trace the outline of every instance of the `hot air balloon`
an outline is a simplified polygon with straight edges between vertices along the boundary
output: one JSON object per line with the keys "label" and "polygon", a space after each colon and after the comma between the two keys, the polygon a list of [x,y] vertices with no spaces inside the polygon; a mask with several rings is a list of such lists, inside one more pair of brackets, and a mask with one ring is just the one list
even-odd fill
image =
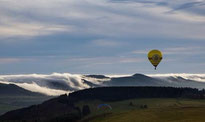
{"label": "hot air balloon", "polygon": [[155,68],[156,71],[156,68],[161,61],[162,59],[162,53],[158,50],[151,50],[148,54],[148,58],[151,63]]}
{"label": "hot air balloon", "polygon": [[103,108],[107,108],[111,110],[112,110],[112,107],[110,105],[106,104],[99,104],[97,108],[99,109]]}

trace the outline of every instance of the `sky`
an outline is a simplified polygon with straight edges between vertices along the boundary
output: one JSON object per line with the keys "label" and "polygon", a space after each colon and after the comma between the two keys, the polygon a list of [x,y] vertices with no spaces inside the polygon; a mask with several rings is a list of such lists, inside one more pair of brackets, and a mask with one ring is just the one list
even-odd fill
{"label": "sky", "polygon": [[[49,73],[58,72],[62,73],[67,72],[75,74],[128,74],[141,73],[146,74],[169,73],[205,73],[205,0],[114,0],[17,0],[0,0],[0,74],[8,74]],[[156,71],[147,58],[147,53],[153,49],[158,49],[162,51],[163,55],[163,59]]]}

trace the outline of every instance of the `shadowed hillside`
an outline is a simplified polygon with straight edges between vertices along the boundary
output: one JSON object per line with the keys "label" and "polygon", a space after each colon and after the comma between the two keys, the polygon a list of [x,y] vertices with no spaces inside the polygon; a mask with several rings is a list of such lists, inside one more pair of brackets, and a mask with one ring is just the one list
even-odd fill
{"label": "shadowed hillside", "polygon": [[66,95],[62,95],[62,96],[47,101],[39,105],[34,105],[27,108],[20,109],[9,112],[3,115],[0,119],[1,120],[13,120],[11,121],[17,120],[21,121],[22,120],[37,122],[42,121],[61,121],[62,118],[66,119],[66,121],[70,121],[74,120],[79,119],[80,115],[80,111],[79,108],[75,108],[73,104],[69,101],[67,96]]}
{"label": "shadowed hillside", "polygon": [[118,101],[136,98],[201,98],[204,93],[204,91],[203,90],[199,91],[198,89],[186,88],[182,88],[164,87],[101,87],[97,88],[92,88],[74,92],[68,95],[71,100],[77,101],[86,100],[93,100],[112,101]]}
{"label": "shadowed hillside", "polygon": [[201,99],[205,98],[203,97],[205,92],[203,90],[201,91],[197,90],[199,89],[186,88],[182,88],[162,87],[102,87],[98,88],[86,89],[69,94],[69,96],[65,95],[49,100],[39,105],[35,105],[27,108],[20,109],[6,113],[0,117],[0,120],[17,120],[38,121],[75,121],[81,118],[82,116],[82,110],[74,105],[76,103],[87,100],[98,100],[110,102],[113,101],[119,101],[132,99],[139,98],[188,98]]}

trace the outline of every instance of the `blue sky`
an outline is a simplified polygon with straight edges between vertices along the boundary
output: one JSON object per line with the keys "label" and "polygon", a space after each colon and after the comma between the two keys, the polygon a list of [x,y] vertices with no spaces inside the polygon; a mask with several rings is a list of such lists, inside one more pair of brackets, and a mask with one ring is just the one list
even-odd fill
{"label": "blue sky", "polygon": [[[124,74],[143,73],[147,74],[164,73],[205,73],[205,1],[203,0],[121,0],[20,0],[16,1],[12,0],[0,0],[0,74],[42,73],[63,72],[86,74]],[[164,55],[164,59],[160,64],[157,71],[153,70],[152,66],[147,59],[147,52],[152,49],[160,49]]]}

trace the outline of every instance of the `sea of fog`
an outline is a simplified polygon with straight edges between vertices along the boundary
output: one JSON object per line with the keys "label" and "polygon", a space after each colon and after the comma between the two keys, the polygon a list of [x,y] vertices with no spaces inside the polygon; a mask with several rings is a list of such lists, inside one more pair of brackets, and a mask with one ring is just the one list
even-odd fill
{"label": "sea of fog", "polygon": [[[62,94],[69,93],[75,91],[93,87],[94,86],[106,86],[104,82],[111,82],[109,81],[113,78],[127,77],[131,77],[133,75],[105,75],[105,77],[90,77],[86,75],[77,74],[63,73],[53,73],[51,74],[29,74],[9,75],[0,75],[0,83],[7,84],[14,84],[20,87],[33,92],[37,92],[48,95],[54,96]],[[146,76],[154,78],[163,80],[166,82],[172,83],[172,80],[169,78],[177,78],[194,81],[195,82],[204,82],[205,84],[205,74],[187,74],[184,73],[180,74],[147,74]]]}

